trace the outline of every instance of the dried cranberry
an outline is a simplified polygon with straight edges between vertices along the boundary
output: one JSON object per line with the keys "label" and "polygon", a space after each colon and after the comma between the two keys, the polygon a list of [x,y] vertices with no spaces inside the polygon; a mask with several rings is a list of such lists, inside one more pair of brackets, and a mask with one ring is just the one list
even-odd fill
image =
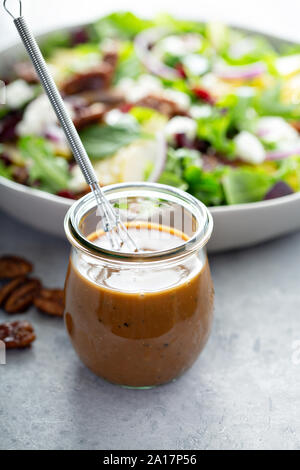
{"label": "dried cranberry", "polygon": [[57,191],[57,195],[61,197],[63,197],[68,199],[72,199],[72,200],[76,199],[74,195],[71,191],[67,190],[62,190],[58,192]]}
{"label": "dried cranberry", "polygon": [[201,139],[196,139],[194,143],[194,148],[199,151],[204,153],[207,152],[208,148],[209,148],[210,144],[209,142]]}
{"label": "dried cranberry", "polygon": [[183,133],[178,133],[174,135],[175,145],[176,148],[188,147],[190,146],[190,142],[188,141],[187,136]]}
{"label": "dried cranberry", "polygon": [[17,138],[16,131],[17,124],[21,121],[22,117],[22,113],[19,111],[13,111],[5,116],[0,122],[0,141],[1,143],[14,140]]}
{"label": "dried cranberry", "polygon": [[81,44],[87,43],[89,41],[89,37],[88,33],[85,28],[84,30],[83,28],[81,29],[75,30],[71,35],[71,45],[74,46]]}
{"label": "dried cranberry", "polygon": [[0,159],[4,164],[7,167],[11,166],[13,162],[11,158],[8,154],[4,153],[0,154]]}
{"label": "dried cranberry", "polygon": [[183,66],[180,62],[176,64],[175,69],[176,69],[178,73],[181,78],[185,78],[187,77]]}
{"label": "dried cranberry", "polygon": [[123,104],[119,107],[120,111],[124,113],[128,113],[133,107],[133,105],[129,103],[125,103]]}
{"label": "dried cranberry", "polygon": [[197,87],[196,86],[193,90],[193,91],[197,98],[209,104],[213,104],[215,103],[215,99],[213,97],[208,91],[203,88]]}

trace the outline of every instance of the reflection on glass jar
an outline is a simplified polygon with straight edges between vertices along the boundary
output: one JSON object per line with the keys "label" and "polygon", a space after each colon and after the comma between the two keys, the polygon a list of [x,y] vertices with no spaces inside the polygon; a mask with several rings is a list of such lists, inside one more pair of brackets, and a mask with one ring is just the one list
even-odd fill
{"label": "reflection on glass jar", "polygon": [[205,247],[212,230],[212,220],[205,206],[191,196],[176,189],[161,185],[138,183],[111,186],[105,189],[106,195],[114,205],[120,209],[120,215],[140,248],[140,253],[113,252],[107,246],[104,233],[96,230],[98,223],[92,195],[88,195],[73,205],[66,216],[65,228],[67,236],[73,246],[65,286],[66,300],[65,323],[73,345],[81,360],[95,373],[111,382],[130,387],[149,387],[168,382],[180,375],[193,364],[207,341],[212,321],[213,299],[213,288]]}

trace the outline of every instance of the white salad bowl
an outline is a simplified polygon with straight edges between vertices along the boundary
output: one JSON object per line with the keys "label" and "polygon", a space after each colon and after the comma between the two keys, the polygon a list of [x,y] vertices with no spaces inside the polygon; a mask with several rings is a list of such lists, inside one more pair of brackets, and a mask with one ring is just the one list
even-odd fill
{"label": "white salad bowl", "polygon": [[[291,195],[266,201],[254,203],[229,206],[216,207],[210,208],[214,221],[214,231],[208,246],[209,252],[214,252],[245,247],[283,235],[296,230],[300,228],[300,192]],[[57,196],[16,183],[0,176],[0,208],[4,210],[19,220],[37,229],[63,237],[64,235],[63,222],[65,214],[74,201]]]}
{"label": "white salad bowl", "polygon": [[[291,232],[300,229],[300,192],[288,196],[255,203],[214,207],[210,209],[214,220],[214,232],[208,247],[209,252],[216,252],[240,248],[253,245]],[[0,176],[0,208],[19,220],[35,228],[57,236],[64,237],[63,220],[66,213],[73,201],[22,185]],[[6,49],[0,53],[0,73],[11,66],[24,52],[22,46],[18,45]],[[267,35],[266,37],[274,43],[286,42],[281,39]],[[38,39],[44,39],[48,34],[43,34]]]}

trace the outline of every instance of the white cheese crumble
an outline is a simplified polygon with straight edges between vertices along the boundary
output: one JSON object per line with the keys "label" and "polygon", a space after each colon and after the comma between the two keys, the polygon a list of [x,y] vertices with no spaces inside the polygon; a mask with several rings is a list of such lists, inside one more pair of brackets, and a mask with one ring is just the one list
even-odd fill
{"label": "white cheese crumble", "polygon": [[202,56],[199,54],[190,54],[184,57],[183,57],[182,61],[183,65],[187,68],[190,73],[196,76],[198,76],[202,75],[209,70],[209,63],[207,58]]}
{"label": "white cheese crumble", "polygon": [[104,122],[108,125],[114,126],[115,125],[119,125],[125,124],[123,125],[129,124],[133,124],[137,122],[135,118],[130,114],[121,112],[121,111],[117,109],[113,109],[105,114],[104,118]]}
{"label": "white cheese crumble", "polygon": [[239,59],[250,53],[254,50],[255,46],[255,44],[251,38],[244,38],[230,45],[229,50],[229,55],[234,59]]}
{"label": "white cheese crumble", "polygon": [[195,119],[199,119],[208,118],[212,113],[212,107],[209,105],[201,105],[203,106],[198,105],[194,105],[190,108],[189,112],[192,118]]}
{"label": "white cheese crumble", "polygon": [[281,57],[276,60],[276,66],[278,73],[282,76],[288,76],[292,74],[294,74],[300,71],[300,54],[294,54],[287,56]]}
{"label": "white cheese crumble", "polygon": [[162,89],[159,94],[157,92],[156,95],[170,100],[176,103],[183,110],[188,110],[188,109],[190,105],[190,100],[189,96],[185,93],[176,90],[166,89]]}
{"label": "white cheese crumble", "polygon": [[168,54],[176,56],[183,56],[188,53],[198,52],[201,48],[203,43],[201,35],[190,33],[192,34],[186,34],[181,36],[171,35],[159,41],[155,47],[155,51],[161,54]]}
{"label": "white cheese crumble", "polygon": [[235,136],[234,140],[236,148],[236,156],[242,160],[249,163],[255,164],[259,164],[263,162],[265,158],[265,150],[262,144],[256,136],[247,131],[242,131],[236,136]]}
{"label": "white cheese crumble", "polygon": [[174,143],[174,138],[176,134],[185,134],[188,139],[192,140],[196,137],[197,127],[197,123],[192,119],[188,117],[180,116],[175,116],[168,122],[165,128],[165,135],[167,139],[170,143]]}
{"label": "white cheese crumble", "polygon": [[[18,135],[43,135],[49,126],[57,123],[57,118],[53,110],[50,102],[47,96],[43,94],[30,103],[26,109],[22,120],[17,127],[17,131]],[[70,106],[66,102],[65,104],[70,113],[72,114]]]}
{"label": "white cheese crumble", "polygon": [[136,81],[130,78],[125,78],[121,79],[116,88],[121,91],[129,102],[134,102],[138,101],[148,95],[158,91],[159,92],[162,88],[160,81],[157,78],[150,75],[145,74],[140,76]]}
{"label": "white cheese crumble", "polygon": [[20,108],[34,97],[33,87],[29,85],[23,80],[19,79],[7,85],[6,90],[6,104],[9,108],[14,109],[18,109]]}
{"label": "white cheese crumble", "polygon": [[299,136],[297,131],[287,122],[281,117],[272,116],[270,117],[263,117],[258,120],[256,131],[257,133],[264,141],[278,143],[284,141],[296,142],[297,140],[299,143]]}

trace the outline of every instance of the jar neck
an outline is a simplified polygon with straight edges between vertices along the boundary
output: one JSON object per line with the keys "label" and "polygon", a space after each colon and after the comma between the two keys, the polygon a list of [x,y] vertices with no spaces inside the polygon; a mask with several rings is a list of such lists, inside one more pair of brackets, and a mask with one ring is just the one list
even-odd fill
{"label": "jar neck", "polygon": [[87,221],[96,213],[96,209],[94,197],[91,193],[85,196],[72,206],[68,212],[65,219],[65,231],[68,238],[73,247],[85,254],[104,261],[117,262],[123,262],[135,264],[146,263],[157,263],[173,259],[177,261],[205,247],[211,235],[213,226],[212,218],[206,207],[202,203],[192,196],[178,189],[163,185],[151,183],[132,183],[109,186],[104,189],[106,197],[113,203],[117,200],[128,198],[143,198],[148,201],[150,199],[163,201],[167,204],[173,205],[185,212],[195,224],[195,230],[188,234],[188,239],[179,245],[173,248],[160,251],[131,253],[126,253],[102,248],[89,240],[88,225]]}

